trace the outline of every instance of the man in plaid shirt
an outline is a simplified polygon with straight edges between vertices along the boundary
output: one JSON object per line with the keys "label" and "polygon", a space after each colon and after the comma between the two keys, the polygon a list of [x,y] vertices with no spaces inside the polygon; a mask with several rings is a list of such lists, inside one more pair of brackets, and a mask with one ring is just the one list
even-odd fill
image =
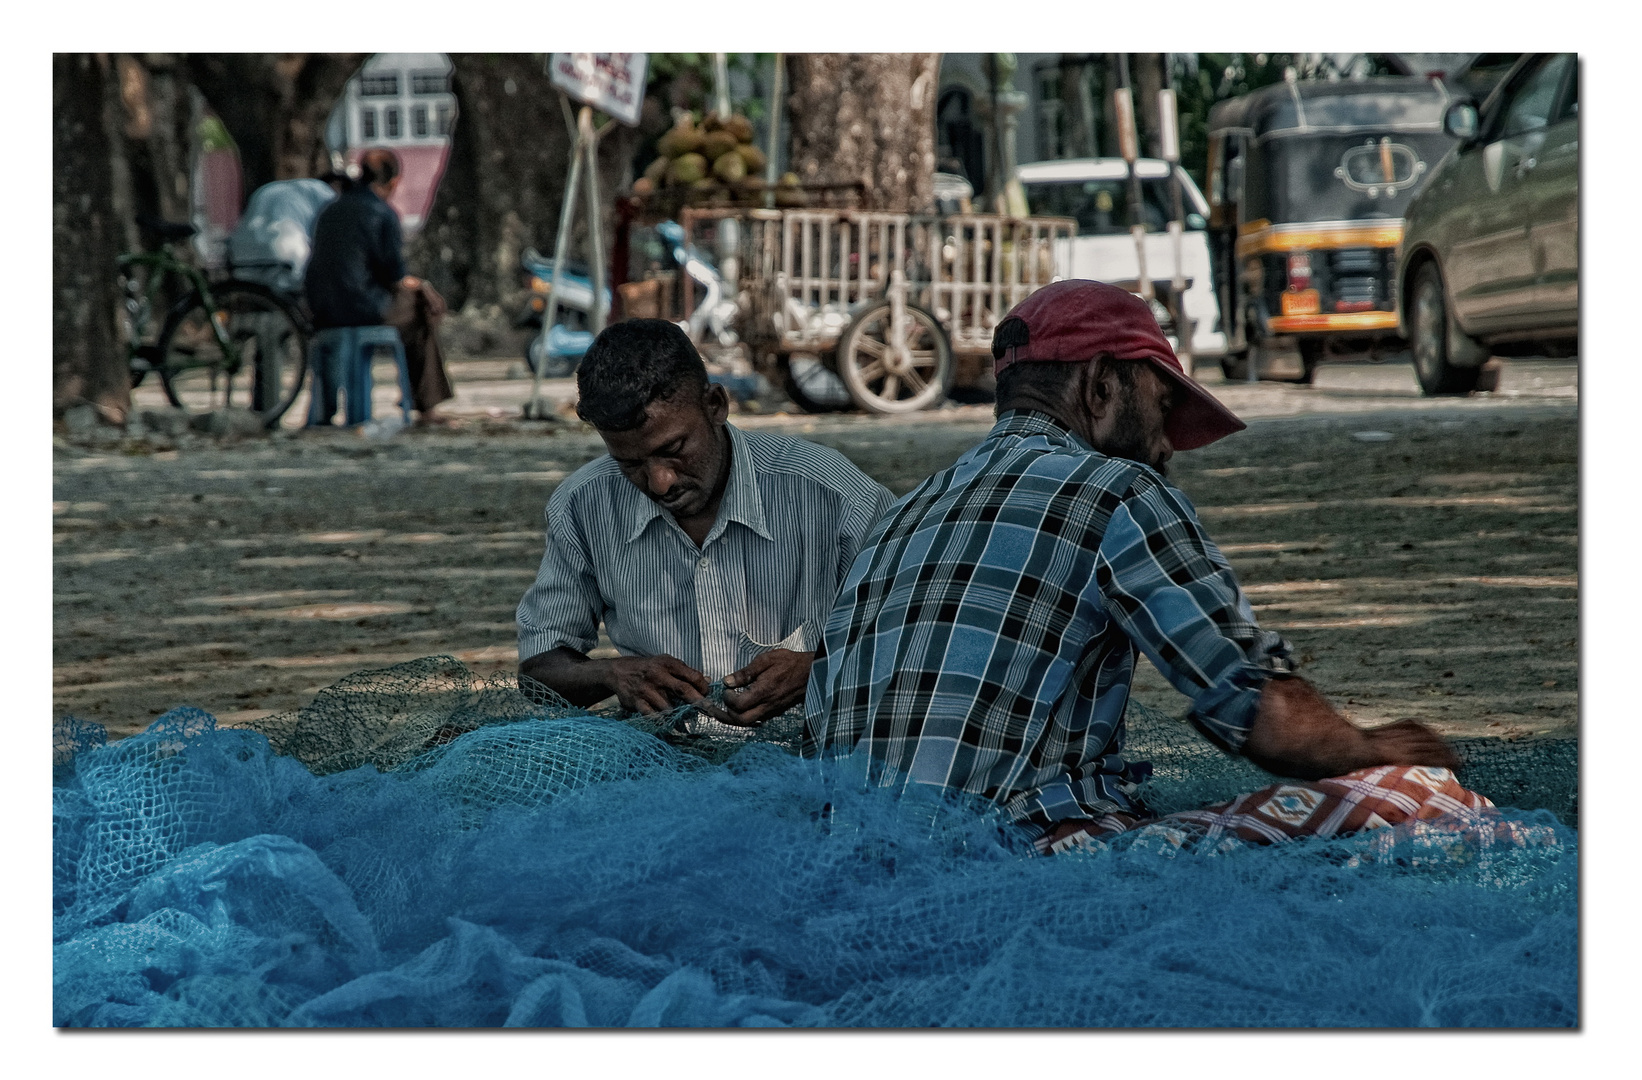
{"label": "man in plaid shirt", "polygon": [[1142,652],[1192,703],[1189,719],[1213,742],[1278,774],[1321,782],[1281,785],[1199,814],[1187,832],[1267,840],[1305,833],[1329,834],[1489,805],[1453,781],[1454,755],[1437,735],[1410,720],[1374,730],[1357,729],[1292,672],[1289,644],[1256,624],[1249,601],[1185,495],[1163,478],[1173,450],[1198,448],[1245,426],[1184,372],[1145,303],[1117,287],[1080,279],[1047,285],[1012,310],[994,332],[998,421],[985,440],[895,504],[869,536],[845,579],[814,660],[807,691],[805,752],[866,754],[880,781],[931,784],[994,799],[1048,851],[1152,821],[1131,794],[1135,772],[1123,757],[1125,713],[1136,656]]}

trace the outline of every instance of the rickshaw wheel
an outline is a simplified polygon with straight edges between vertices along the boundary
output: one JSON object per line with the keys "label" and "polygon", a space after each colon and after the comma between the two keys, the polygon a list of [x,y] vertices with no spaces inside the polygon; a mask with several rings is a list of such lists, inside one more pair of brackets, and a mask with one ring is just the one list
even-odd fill
{"label": "rickshaw wheel", "polygon": [[910,304],[906,306],[908,333],[906,342],[910,363],[904,368],[897,367],[889,340],[891,329],[891,303],[886,297],[859,311],[842,333],[837,346],[837,371],[855,404],[864,410],[886,414],[907,413],[933,407],[948,395],[955,375],[950,341],[936,317],[926,309]]}

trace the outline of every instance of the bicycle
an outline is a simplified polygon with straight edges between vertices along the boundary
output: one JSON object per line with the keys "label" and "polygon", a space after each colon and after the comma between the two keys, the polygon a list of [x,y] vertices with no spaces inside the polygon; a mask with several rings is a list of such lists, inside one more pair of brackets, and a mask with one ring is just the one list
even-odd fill
{"label": "bicycle", "polygon": [[[133,390],[151,373],[157,374],[170,404],[195,414],[238,405],[258,414],[267,428],[276,428],[300,392],[307,372],[307,349],[311,329],[298,307],[262,284],[229,278],[215,281],[171,252],[171,244],[194,235],[192,225],[145,220],[141,224],[162,240],[157,250],[122,254],[118,259],[124,297],[122,316]],[[152,341],[148,340],[162,309],[164,313]]]}

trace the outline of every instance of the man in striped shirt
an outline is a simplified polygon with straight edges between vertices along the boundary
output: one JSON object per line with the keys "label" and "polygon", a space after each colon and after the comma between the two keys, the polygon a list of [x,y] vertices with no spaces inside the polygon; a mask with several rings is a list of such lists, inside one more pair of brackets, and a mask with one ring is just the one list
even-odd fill
{"label": "man in striped shirt", "polygon": [[[627,320],[605,329],[578,367],[579,415],[596,428],[609,451],[562,482],[546,504],[547,543],[537,580],[518,606],[520,672],[582,706],[613,695],[629,710],[651,714],[691,702],[723,722],[751,727],[802,701],[815,646],[840,582],[869,531],[891,502],[891,494],[834,450],[780,435],[742,431],[728,424],[728,398],[722,386],[710,385],[703,362],[682,329],[665,320]],[[591,659],[601,620],[620,657]],[[722,680],[727,689],[722,710],[704,699],[711,683]]]}
{"label": "man in striped shirt", "polygon": [[[895,504],[849,570],[813,665],[806,703],[805,752],[863,755],[882,782],[926,783],[991,798],[1049,849],[1081,833],[1117,832],[1147,818],[1133,794],[1137,772],[1124,760],[1124,718],[1136,656],[1142,652],[1192,703],[1190,719],[1214,743],[1284,776],[1317,779],[1349,775],[1345,795],[1314,790],[1268,803],[1284,814],[1315,811],[1335,826],[1351,817],[1339,799],[1380,799],[1351,820],[1384,821],[1421,812],[1398,787],[1404,775],[1358,782],[1356,770],[1379,766],[1453,766],[1453,755],[1437,735],[1409,721],[1366,732],[1353,726],[1292,671],[1288,643],[1259,627],[1226,559],[1204,531],[1188,498],[1163,478],[1174,449],[1195,449],[1245,426],[1184,372],[1145,303],[1121,289],[1090,281],[1062,281],[1035,292],[999,324],[994,336],[998,421],[985,440]],[[1413,777],[1430,806],[1469,805],[1452,776],[1439,767]],[[1292,821],[1238,835],[1287,836]]]}

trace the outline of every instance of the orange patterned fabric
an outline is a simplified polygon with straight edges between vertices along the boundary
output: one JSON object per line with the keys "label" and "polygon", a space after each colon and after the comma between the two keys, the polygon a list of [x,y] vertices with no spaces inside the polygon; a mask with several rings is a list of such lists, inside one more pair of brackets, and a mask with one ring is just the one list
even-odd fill
{"label": "orange patterned fabric", "polygon": [[1044,850],[1058,852],[1142,827],[1153,828],[1177,846],[1214,845],[1228,838],[1269,845],[1306,836],[1329,838],[1400,824],[1491,810],[1494,805],[1486,798],[1461,786],[1451,770],[1420,766],[1379,766],[1312,782],[1283,782],[1203,808],[1152,818],[1117,812],[1089,822],[1086,830],[1063,838]]}

